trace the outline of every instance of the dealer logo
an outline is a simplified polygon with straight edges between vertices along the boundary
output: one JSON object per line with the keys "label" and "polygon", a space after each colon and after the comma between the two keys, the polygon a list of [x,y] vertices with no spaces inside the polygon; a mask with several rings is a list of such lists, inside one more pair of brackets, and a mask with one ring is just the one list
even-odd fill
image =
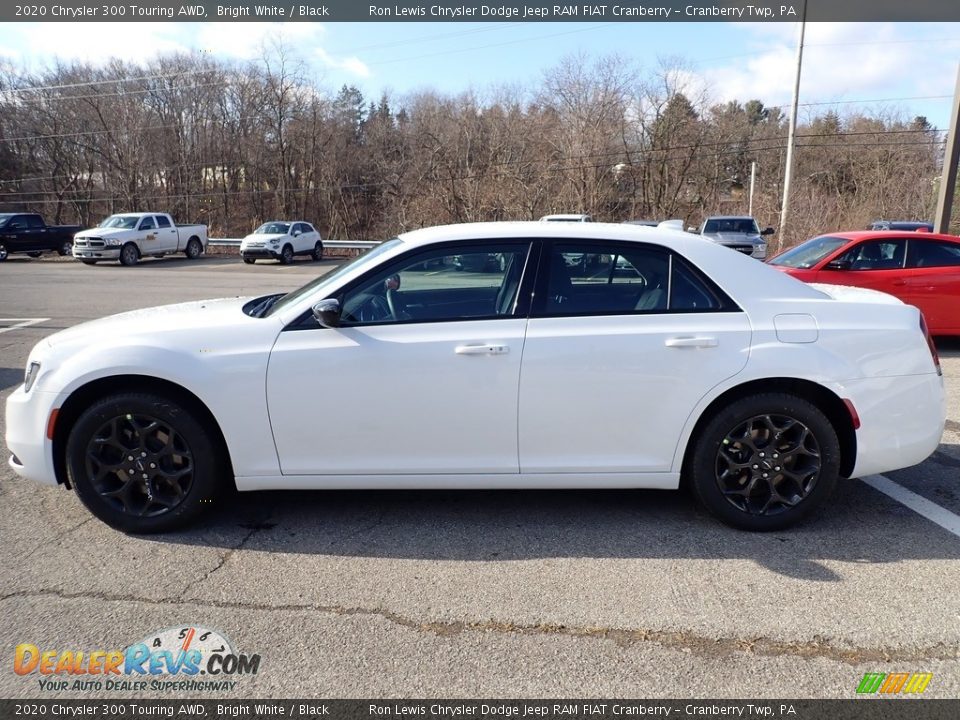
{"label": "dealer logo", "polygon": [[[228,639],[218,631],[200,626],[180,626],[157,631],[121,650],[73,650],[43,649],[35,644],[23,643],[16,646],[14,654],[14,673],[23,676],[39,675],[38,681],[42,690],[232,690],[238,684],[232,677],[238,675],[255,675],[259,672],[260,654],[237,653]],[[201,681],[197,676],[207,676]]]}

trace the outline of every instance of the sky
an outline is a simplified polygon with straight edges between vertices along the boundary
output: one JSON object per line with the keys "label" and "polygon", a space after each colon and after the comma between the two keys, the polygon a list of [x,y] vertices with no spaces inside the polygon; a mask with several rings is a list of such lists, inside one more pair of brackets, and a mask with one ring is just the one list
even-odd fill
{"label": "sky", "polygon": [[[385,92],[396,98],[427,88],[452,94],[504,85],[538,86],[545,70],[558,64],[565,55],[579,52],[596,57],[615,53],[651,69],[663,58],[682,58],[688,67],[690,86],[707,88],[712,101],[760,99],[768,105],[789,105],[793,89],[798,23],[518,23],[276,23],[228,22],[188,23],[160,22],[154,23],[8,23],[0,25],[0,60],[37,68],[59,59],[104,63],[112,56],[139,63],[161,53],[192,51],[240,61],[257,58],[266,39],[279,39],[303,59],[322,85],[334,92],[344,84],[357,86],[371,100]],[[833,107],[843,112],[892,109],[909,118],[923,114],[937,128],[947,128],[960,58],[960,23],[807,23],[800,99],[801,117]]]}

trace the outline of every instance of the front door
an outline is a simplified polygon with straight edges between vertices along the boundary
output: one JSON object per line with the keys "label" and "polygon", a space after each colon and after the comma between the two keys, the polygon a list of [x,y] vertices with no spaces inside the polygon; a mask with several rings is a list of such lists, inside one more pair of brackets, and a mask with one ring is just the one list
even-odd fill
{"label": "front door", "polygon": [[271,423],[284,475],[416,475],[474,473],[518,473],[517,432],[517,394],[526,323],[526,309],[518,307],[517,299],[529,243],[506,243],[495,248],[460,247],[410,253],[358,280],[340,294],[342,327],[321,329],[310,316],[282,331],[273,349],[268,367],[267,390]]}

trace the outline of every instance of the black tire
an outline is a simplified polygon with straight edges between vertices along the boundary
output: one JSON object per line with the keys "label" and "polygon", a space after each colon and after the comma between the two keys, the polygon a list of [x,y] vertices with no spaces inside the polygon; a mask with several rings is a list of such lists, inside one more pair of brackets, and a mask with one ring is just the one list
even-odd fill
{"label": "black tire", "polygon": [[294,255],[292,247],[289,245],[285,245],[283,248],[279,259],[281,264],[288,265],[292,263],[294,259]]}
{"label": "black tire", "polygon": [[213,503],[221,486],[217,447],[204,425],[189,409],[176,402],[157,395],[141,393],[121,393],[102,399],[82,413],[70,431],[66,448],[66,463],[70,481],[84,505],[98,518],[115,529],[130,533],[150,533],[167,531],[191,522]]}
{"label": "black tire", "polygon": [[323,257],[323,245],[319,240],[315,245],[311,254],[313,261],[321,261]]}
{"label": "black tire", "polygon": [[96,260],[82,259],[81,262],[86,265],[96,265],[98,261]]}
{"label": "black tire", "polygon": [[6,261],[8,257],[8,251],[4,243],[0,243],[0,262]]}
{"label": "black tire", "polygon": [[41,257],[43,253],[39,251],[32,251],[27,253],[28,256],[35,259]]}
{"label": "black tire", "polygon": [[65,256],[72,255],[73,244],[72,240],[65,240],[57,250],[58,255],[62,257]]}
{"label": "black tire", "polygon": [[254,264],[256,260],[255,258],[243,258],[243,261],[247,264]]}
{"label": "black tire", "polygon": [[685,473],[696,498],[707,510],[729,525],[746,530],[765,531],[779,530],[798,523],[825,503],[834,489],[839,476],[840,450],[836,430],[821,410],[806,400],[784,393],[765,393],[741,399],[718,411],[697,434]]}
{"label": "black tire", "polygon": [[198,238],[194,237],[189,240],[185,249],[184,253],[187,258],[193,260],[198,259],[203,252],[203,248],[202,244]]}
{"label": "black tire", "polygon": [[128,267],[136,265],[140,258],[140,251],[134,243],[126,243],[121,249],[119,259],[121,264]]}

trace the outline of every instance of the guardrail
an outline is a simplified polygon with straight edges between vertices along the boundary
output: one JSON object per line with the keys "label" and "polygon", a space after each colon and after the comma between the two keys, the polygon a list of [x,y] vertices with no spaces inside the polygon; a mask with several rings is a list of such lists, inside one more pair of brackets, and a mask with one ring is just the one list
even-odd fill
{"label": "guardrail", "polygon": [[[327,248],[362,249],[369,249],[381,244],[382,241],[354,241],[332,240],[322,240],[323,246]],[[207,241],[209,246],[218,247],[239,247],[241,240],[240,238],[211,238]]]}

